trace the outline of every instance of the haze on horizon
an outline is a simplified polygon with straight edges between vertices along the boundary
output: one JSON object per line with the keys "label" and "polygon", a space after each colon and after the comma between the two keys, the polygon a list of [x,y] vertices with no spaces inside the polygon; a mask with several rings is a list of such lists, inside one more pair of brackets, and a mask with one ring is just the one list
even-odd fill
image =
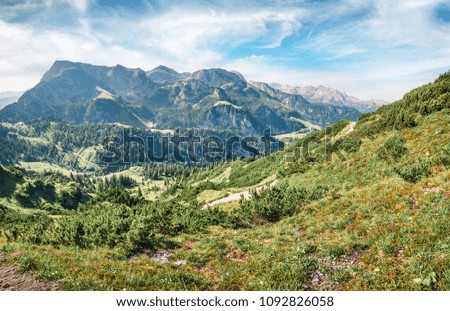
{"label": "haze on horizon", "polygon": [[410,89],[430,81],[450,69],[450,6],[446,0],[395,1],[382,0],[298,1],[187,1],[55,0],[7,0],[0,3],[0,92],[10,90],[23,90],[33,87],[57,59],[111,66],[119,64],[128,67],[149,70],[161,64],[181,72],[216,67],[239,71],[249,80],[296,85],[325,85],[364,99],[375,98],[391,101],[399,98]]}

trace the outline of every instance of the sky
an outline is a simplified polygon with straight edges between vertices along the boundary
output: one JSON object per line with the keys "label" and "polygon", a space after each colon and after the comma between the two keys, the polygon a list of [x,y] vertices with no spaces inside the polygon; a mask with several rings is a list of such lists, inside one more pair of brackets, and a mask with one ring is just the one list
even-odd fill
{"label": "sky", "polygon": [[181,72],[218,67],[241,72],[249,80],[278,83],[301,86],[310,85],[325,85],[364,99],[374,98],[391,101],[401,98],[404,93],[435,78],[450,69],[450,0],[315,0],[294,1],[286,0],[229,1],[77,0],[1,0],[0,5],[0,91],[26,90],[36,85],[55,60],[66,60],[112,66],[119,64],[127,67],[148,70],[162,64]]}

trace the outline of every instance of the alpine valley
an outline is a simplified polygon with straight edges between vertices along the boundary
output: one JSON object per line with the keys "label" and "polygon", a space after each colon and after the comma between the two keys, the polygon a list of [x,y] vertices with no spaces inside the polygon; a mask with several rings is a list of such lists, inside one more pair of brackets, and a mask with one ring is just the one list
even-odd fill
{"label": "alpine valley", "polygon": [[[450,290],[450,72],[442,74],[433,82],[412,90],[392,104],[360,100],[335,90],[321,87],[300,88],[246,81],[241,74],[221,69],[207,69],[189,73],[180,73],[163,66],[147,71],[119,66],[105,67],[57,60],[36,86],[0,112],[0,289],[32,290],[273,290]],[[192,129],[199,135],[238,136],[260,136],[268,128],[272,129],[274,143],[290,137],[287,143],[270,155],[244,154],[214,162],[139,161],[140,146],[124,146],[134,154],[133,160],[113,166],[101,164],[97,159],[105,147],[104,140],[127,129],[137,136],[155,135],[159,138]],[[194,151],[184,148],[185,155]]]}

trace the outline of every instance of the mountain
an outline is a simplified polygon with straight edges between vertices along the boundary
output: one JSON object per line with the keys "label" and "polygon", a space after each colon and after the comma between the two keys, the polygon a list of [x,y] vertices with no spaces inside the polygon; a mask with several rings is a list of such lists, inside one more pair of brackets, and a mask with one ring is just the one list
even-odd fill
{"label": "mountain", "polygon": [[17,101],[24,92],[15,91],[17,92],[10,91],[6,91],[8,92],[0,92],[0,109],[1,109],[8,105]]}
{"label": "mountain", "polygon": [[190,73],[179,73],[176,71],[172,69],[165,66],[160,65],[152,70],[147,72],[147,77],[151,80],[157,83],[171,83],[182,80],[190,76]]}
{"label": "mountain", "polygon": [[315,86],[308,86],[300,87],[277,84],[277,83],[269,84],[274,88],[289,94],[297,94],[306,98],[309,102],[314,103],[329,104],[329,105],[350,107],[356,109],[361,112],[370,112],[374,111],[381,106],[388,103],[384,101],[375,99],[367,100],[362,100],[353,96],[348,95],[335,89],[330,88],[323,86],[313,87]]}
{"label": "mountain", "polygon": [[[356,109],[340,106],[309,103],[303,96],[296,94],[289,94],[273,88],[268,84],[260,82],[251,82],[252,85],[268,94],[274,99],[282,103],[282,105],[289,107],[299,113],[302,119],[312,122],[313,124],[324,125],[326,126],[327,121],[337,115],[341,116],[341,119],[355,120],[355,113]],[[315,114],[311,114],[312,109],[320,110],[320,113]]]}
{"label": "mountain", "polygon": [[165,129],[192,128],[224,129],[243,134],[253,134],[261,132],[270,126],[274,133],[284,133],[302,130],[309,123],[325,127],[341,119],[355,120],[361,113],[352,108],[310,103],[300,95],[287,94],[272,88],[257,86],[248,83],[240,73],[217,68],[199,70],[192,73],[179,73],[165,66],[159,66],[149,71],[127,68],[120,65],[109,67],[57,60],[36,86],[23,94],[16,103],[12,104],[0,111],[0,120],[12,122],[27,121],[39,118],[50,118],[56,121],[79,123],[105,123],[116,122],[136,127]]}

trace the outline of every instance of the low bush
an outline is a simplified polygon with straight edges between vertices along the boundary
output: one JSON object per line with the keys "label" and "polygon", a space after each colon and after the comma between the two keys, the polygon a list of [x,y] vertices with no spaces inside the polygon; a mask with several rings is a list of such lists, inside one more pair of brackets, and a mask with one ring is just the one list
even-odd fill
{"label": "low bush", "polygon": [[419,158],[417,162],[410,164],[408,164],[402,167],[398,167],[394,168],[395,172],[406,181],[413,183],[417,182],[421,179],[430,176],[431,172],[431,161],[423,158]]}
{"label": "low bush", "polygon": [[303,188],[282,188],[278,186],[274,188],[259,192],[253,191],[251,200],[240,200],[240,208],[238,211],[243,220],[249,222],[276,222],[284,217],[291,216],[300,211],[303,206],[309,202],[316,200],[324,196],[329,192],[329,188],[319,186],[310,191]]}
{"label": "low bush", "polygon": [[409,150],[405,146],[406,140],[402,137],[395,135],[387,140],[384,145],[378,148],[376,152],[378,157],[383,160],[388,162],[392,162],[396,161],[402,157]]}

